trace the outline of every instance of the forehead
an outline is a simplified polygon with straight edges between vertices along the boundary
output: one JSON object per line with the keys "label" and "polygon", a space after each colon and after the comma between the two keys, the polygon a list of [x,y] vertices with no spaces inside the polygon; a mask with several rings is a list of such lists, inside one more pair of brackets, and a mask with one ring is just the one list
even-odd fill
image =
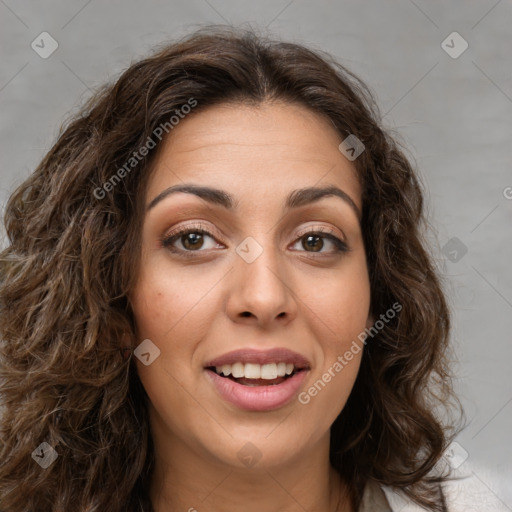
{"label": "forehead", "polygon": [[241,104],[224,104],[206,108],[183,119],[174,128],[165,141],[156,163],[149,185],[148,195],[155,195],[165,188],[173,185],[191,181],[235,190],[250,189],[252,193],[268,194],[270,190],[274,198],[292,188],[335,184],[351,195],[355,203],[361,208],[360,189],[356,168],[337,149],[342,139],[328,119],[300,105],[277,102],[252,106]]}

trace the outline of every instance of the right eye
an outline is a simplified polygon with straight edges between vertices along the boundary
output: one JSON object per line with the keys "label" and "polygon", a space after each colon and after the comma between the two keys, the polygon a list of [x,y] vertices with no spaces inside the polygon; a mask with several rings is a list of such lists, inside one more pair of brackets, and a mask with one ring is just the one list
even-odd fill
{"label": "right eye", "polygon": [[223,247],[221,244],[217,243],[212,233],[200,226],[189,226],[169,235],[166,235],[162,240],[162,245],[172,252],[181,254],[188,253],[187,256],[193,256],[189,253],[196,252],[200,252],[203,250],[213,249],[217,247]]}

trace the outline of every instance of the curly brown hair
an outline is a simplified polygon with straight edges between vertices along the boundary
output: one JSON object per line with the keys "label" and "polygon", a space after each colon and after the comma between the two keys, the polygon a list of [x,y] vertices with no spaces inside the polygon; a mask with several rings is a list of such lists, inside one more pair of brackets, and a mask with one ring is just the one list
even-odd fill
{"label": "curly brown hair", "polygon": [[[397,301],[403,310],[367,344],[351,397],[331,428],[330,461],[352,490],[357,507],[368,479],[402,490],[409,498],[433,511],[445,510],[440,484],[446,476],[434,471],[455,429],[442,413],[443,405],[458,403],[453,393],[448,362],[450,315],[440,276],[430,256],[424,232],[427,226],[422,185],[395,138],[385,131],[372,93],[358,78],[326,54],[295,44],[274,41],[250,31],[211,26],[163,48],[128,68],[114,84],[102,88],[72,120],[32,175],[11,195],[3,216],[9,243],[0,255],[1,408],[0,511],[109,512],[152,510],[148,489],[154,463],[145,392],[133,363],[126,363],[120,352],[122,332],[135,333],[135,319],[128,299],[140,262],[142,207],[147,183],[161,145],[149,153],[111,187],[104,186],[170,115],[194,98],[197,104],[192,115],[211,105],[229,102],[254,104],[276,100],[300,104],[329,119],[342,138],[354,133],[367,148],[354,163],[362,186],[363,216],[362,227],[371,285],[371,311],[378,314]],[[58,460],[43,472],[30,456],[43,440],[56,449]]]}

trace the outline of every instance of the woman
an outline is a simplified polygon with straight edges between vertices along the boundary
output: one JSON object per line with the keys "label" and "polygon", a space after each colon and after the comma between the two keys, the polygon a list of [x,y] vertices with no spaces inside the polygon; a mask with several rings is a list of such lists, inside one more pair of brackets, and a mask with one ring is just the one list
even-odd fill
{"label": "woman", "polygon": [[440,420],[440,409],[454,398],[446,362],[450,323],[446,300],[423,238],[424,214],[421,188],[413,169],[393,139],[379,125],[379,115],[368,89],[353,75],[328,57],[297,45],[269,41],[250,32],[213,28],[198,32],[131,66],[114,85],[101,90],[70,124],[30,178],[10,198],[4,216],[10,244],[1,255],[0,330],[2,338],[0,511],[10,511],[250,511],[388,511],[391,490],[432,511],[446,511],[439,461],[454,432]]}

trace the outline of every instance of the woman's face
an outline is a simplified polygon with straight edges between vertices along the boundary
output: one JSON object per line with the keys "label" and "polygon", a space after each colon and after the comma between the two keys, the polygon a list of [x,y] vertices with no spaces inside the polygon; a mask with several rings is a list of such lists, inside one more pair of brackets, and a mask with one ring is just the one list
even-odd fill
{"label": "woman's face", "polygon": [[[370,289],[360,222],[361,192],[354,166],[338,150],[341,139],[326,120],[302,106],[274,102],[257,107],[230,105],[214,106],[185,119],[174,128],[161,151],[148,186],[142,241],[142,260],[135,289],[131,295],[140,344],[145,339],[143,362],[136,360],[140,378],[149,397],[151,424],[157,453],[190,454],[214,464],[242,468],[252,455],[262,468],[293,462],[319,446],[328,447],[329,428],[344,406],[358,373],[362,352],[355,349],[357,337],[369,324]],[[336,186],[341,194],[321,195],[313,190]],[[185,185],[198,188],[196,192],[170,191]],[[213,365],[232,373],[227,377],[218,375]],[[278,376],[294,368],[291,376]]]}

